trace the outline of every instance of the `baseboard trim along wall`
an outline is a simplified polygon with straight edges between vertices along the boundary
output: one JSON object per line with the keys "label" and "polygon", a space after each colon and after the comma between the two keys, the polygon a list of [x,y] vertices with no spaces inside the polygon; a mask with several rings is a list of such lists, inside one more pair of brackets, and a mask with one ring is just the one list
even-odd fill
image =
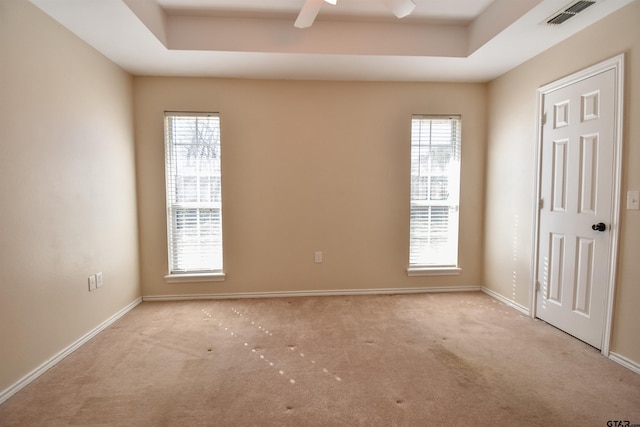
{"label": "baseboard trim along wall", "polygon": [[234,293],[195,294],[183,295],[151,295],[142,297],[143,301],[174,301],[187,300],[210,299],[225,299],[258,298],[293,297],[316,296],[366,295],[389,294],[435,293],[450,292],[466,292],[481,291],[481,286],[457,286],[453,287],[437,287],[415,288],[387,288],[365,289],[327,290],[301,291],[261,292]]}
{"label": "baseboard trim along wall", "polygon": [[609,352],[609,359],[629,369],[638,374],[640,374],[640,364],[630,360],[625,357],[620,355],[613,352]]}
{"label": "baseboard trim along wall", "polygon": [[521,305],[511,300],[492,290],[482,286],[481,291],[497,300],[515,309],[528,316],[530,315],[530,310],[524,306]]}
{"label": "baseboard trim along wall", "polygon": [[95,328],[67,347],[44,363],[8,388],[0,392],[0,404],[1,404],[54,366],[67,356],[76,350],[95,336],[142,302],[142,298],[138,298],[110,317]]}

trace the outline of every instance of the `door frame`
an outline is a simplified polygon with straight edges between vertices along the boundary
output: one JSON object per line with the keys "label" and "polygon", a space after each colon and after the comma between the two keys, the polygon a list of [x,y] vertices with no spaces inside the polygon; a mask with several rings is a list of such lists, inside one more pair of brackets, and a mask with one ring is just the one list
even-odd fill
{"label": "door frame", "polygon": [[606,292],[605,311],[601,353],[605,356],[609,356],[617,262],[617,256],[619,240],[622,166],[622,146],[624,91],[624,54],[621,54],[553,82],[540,87],[537,91],[536,146],[535,160],[536,164],[536,174],[534,208],[534,225],[531,284],[530,289],[531,317],[536,319],[537,290],[539,289],[538,264],[540,214],[542,159],[542,129],[544,118],[544,101],[547,94],[612,69],[615,73],[614,102],[614,165],[612,178],[614,189],[611,196],[612,209],[610,221],[611,227],[611,244],[609,253],[610,267]]}

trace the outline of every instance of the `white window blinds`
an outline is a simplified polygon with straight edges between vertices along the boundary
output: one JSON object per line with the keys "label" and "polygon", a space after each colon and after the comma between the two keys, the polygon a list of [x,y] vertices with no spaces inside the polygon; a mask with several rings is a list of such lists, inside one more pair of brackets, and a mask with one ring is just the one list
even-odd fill
{"label": "white window blinds", "polygon": [[221,193],[220,140],[220,120],[218,114],[208,113],[184,113],[166,112],[165,117],[165,150],[167,217],[170,274],[191,273],[221,272],[223,267]]}
{"label": "white window blinds", "polygon": [[409,267],[457,267],[460,160],[461,138],[461,120],[459,116],[432,116],[414,115],[412,119],[411,154],[411,198],[410,221],[410,252]]}

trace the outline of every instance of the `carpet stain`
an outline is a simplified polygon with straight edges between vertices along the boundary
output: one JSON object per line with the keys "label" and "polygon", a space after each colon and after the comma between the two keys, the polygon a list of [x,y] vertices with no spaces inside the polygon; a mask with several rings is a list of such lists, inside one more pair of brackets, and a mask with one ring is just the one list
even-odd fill
{"label": "carpet stain", "polygon": [[435,355],[439,362],[452,371],[453,371],[459,380],[460,384],[464,386],[469,385],[469,383],[476,383],[482,376],[482,371],[481,369],[470,364],[454,353],[442,346],[438,345],[430,348],[431,352]]}

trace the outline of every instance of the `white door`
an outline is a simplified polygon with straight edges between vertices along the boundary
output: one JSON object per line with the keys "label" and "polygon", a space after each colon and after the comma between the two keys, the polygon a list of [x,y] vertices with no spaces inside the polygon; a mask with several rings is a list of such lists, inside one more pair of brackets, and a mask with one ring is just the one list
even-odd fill
{"label": "white door", "polygon": [[597,348],[602,348],[612,265],[612,227],[616,190],[616,70],[610,69],[544,94],[542,100],[543,115],[541,132],[540,197],[536,316]]}

